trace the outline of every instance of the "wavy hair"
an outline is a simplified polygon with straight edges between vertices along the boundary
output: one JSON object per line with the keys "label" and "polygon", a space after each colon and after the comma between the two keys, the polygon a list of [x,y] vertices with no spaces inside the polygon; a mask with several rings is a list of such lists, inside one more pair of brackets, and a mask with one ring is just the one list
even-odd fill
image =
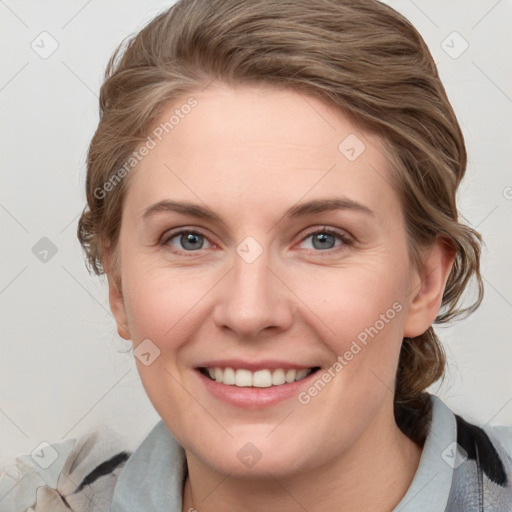
{"label": "wavy hair", "polygon": [[[123,201],[130,179],[128,175],[107,193],[97,193],[121,168],[146,139],[155,121],[172,102],[205,87],[213,80],[235,85],[256,83],[289,88],[327,100],[359,126],[381,137],[387,147],[392,165],[394,184],[401,198],[412,260],[420,266],[419,249],[441,237],[457,251],[447,283],[437,324],[478,308],[484,294],[479,267],[481,238],[475,230],[459,221],[456,203],[456,192],[466,170],[466,151],[462,133],[426,44],[412,24],[390,7],[375,0],[181,0],[152,20],[139,32],[121,43],[109,60],[100,94],[100,120],[88,151],[86,187],[87,202],[78,224],[78,237],[86,255],[89,269],[98,274],[109,273],[120,283],[120,259],[118,243]],[[446,362],[445,355],[434,330],[430,328],[420,336],[403,339],[396,377],[394,412],[397,424],[406,435],[421,445],[425,437],[431,408],[425,389],[443,376]],[[477,282],[477,297],[471,305],[462,308],[461,299],[468,282],[473,279]],[[113,258],[109,267],[104,267],[106,246],[112,249]]]}

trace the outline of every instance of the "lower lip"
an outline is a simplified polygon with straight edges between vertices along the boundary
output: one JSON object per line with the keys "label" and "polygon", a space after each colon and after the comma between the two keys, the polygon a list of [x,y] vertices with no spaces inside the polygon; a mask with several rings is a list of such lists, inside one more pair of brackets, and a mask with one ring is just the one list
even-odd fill
{"label": "lower lip", "polygon": [[297,396],[302,388],[308,386],[318,371],[311,373],[302,380],[275,386],[263,388],[251,387],[240,387],[233,385],[226,385],[210,379],[204,375],[199,370],[195,370],[208,391],[215,397],[227,403],[240,408],[251,409],[263,408],[272,406],[284,400]]}

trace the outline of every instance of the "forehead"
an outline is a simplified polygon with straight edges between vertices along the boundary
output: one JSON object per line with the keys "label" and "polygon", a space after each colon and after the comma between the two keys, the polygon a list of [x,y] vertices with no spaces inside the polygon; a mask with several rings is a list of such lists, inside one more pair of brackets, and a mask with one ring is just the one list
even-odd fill
{"label": "forehead", "polygon": [[[305,196],[309,199],[336,193],[360,202],[380,203],[385,207],[397,202],[397,196],[391,186],[390,170],[381,139],[358,128],[334,106],[324,100],[289,89],[261,86],[230,86],[215,84],[202,91],[185,96],[173,102],[155,123],[152,134],[160,126],[161,141],[154,137],[155,145],[131,173],[126,202],[140,212],[151,203],[167,198],[179,197],[197,202],[200,198],[209,199],[219,207],[228,202],[236,207],[263,209],[282,204],[295,203]],[[189,104],[192,97],[195,107],[180,110],[181,106]],[[174,124],[168,123],[173,115]]]}

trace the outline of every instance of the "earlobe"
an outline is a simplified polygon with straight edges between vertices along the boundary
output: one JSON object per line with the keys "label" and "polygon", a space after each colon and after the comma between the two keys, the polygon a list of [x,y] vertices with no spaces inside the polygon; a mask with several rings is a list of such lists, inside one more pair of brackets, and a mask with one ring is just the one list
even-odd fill
{"label": "earlobe", "polygon": [[130,340],[131,338],[127,324],[126,313],[122,294],[117,287],[110,275],[107,275],[109,288],[109,300],[110,308],[115,319],[119,336],[126,340]]}
{"label": "earlobe", "polygon": [[117,329],[119,336],[126,340],[130,340],[131,338],[127,323],[126,311],[123,298],[122,289],[120,282],[120,278],[116,280],[116,270],[113,266],[113,257],[109,245],[104,246],[103,265],[107,276],[109,291],[109,302],[112,313],[116,322]]}
{"label": "earlobe", "polygon": [[423,265],[421,269],[415,270],[410,290],[409,305],[404,326],[404,337],[412,338],[421,335],[431,326],[439,312],[442,303],[442,299],[447,281],[452,267],[456,252],[453,246],[443,239],[439,238],[426,252],[423,259]]}

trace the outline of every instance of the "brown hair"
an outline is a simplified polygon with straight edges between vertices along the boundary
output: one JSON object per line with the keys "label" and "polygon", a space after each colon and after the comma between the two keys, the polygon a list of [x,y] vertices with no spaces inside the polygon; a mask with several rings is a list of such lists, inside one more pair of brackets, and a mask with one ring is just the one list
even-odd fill
{"label": "brown hair", "polygon": [[[109,273],[120,283],[120,263],[118,246],[123,200],[131,176],[122,179],[106,193],[105,183],[110,182],[147,137],[151,127],[170,103],[205,87],[214,79],[231,85],[261,83],[279,87],[286,87],[327,100],[363,128],[380,136],[388,146],[394,171],[393,179],[401,197],[413,261],[421,266],[418,249],[441,237],[456,249],[455,261],[449,276],[437,322],[445,322],[459,314],[472,312],[482,301],[483,289],[479,268],[481,238],[477,232],[459,222],[456,204],[456,190],[465,173],[466,153],[463,136],[427,46],[418,32],[404,17],[386,5],[373,0],[181,0],[155,18],[137,34],[119,46],[109,61],[100,94],[100,121],[88,151],[86,188],[87,204],[78,223],[78,237],[86,253],[89,265],[96,274]],[[432,326],[423,335],[403,340],[397,373],[395,396],[395,416],[398,426],[412,439],[420,444],[424,441],[431,405],[424,390],[444,374],[445,355]],[[474,276],[477,284],[477,299],[464,309],[459,303],[466,285]],[[104,268],[106,245],[111,247],[113,258],[110,268]]]}

